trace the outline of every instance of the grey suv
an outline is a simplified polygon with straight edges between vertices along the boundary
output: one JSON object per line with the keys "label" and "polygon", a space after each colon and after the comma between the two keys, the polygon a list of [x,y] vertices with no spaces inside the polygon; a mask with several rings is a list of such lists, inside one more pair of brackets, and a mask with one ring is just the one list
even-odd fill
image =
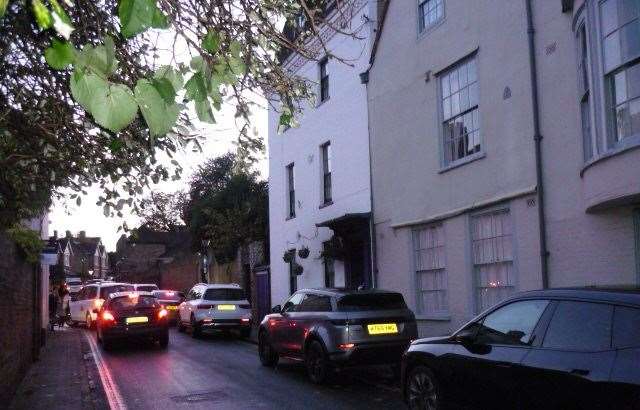
{"label": "grey suv", "polygon": [[295,292],[282,306],[278,305],[273,308],[273,313],[265,316],[260,326],[258,336],[260,361],[265,366],[274,367],[281,356],[305,362],[308,375],[313,383],[323,383],[332,367],[359,365],[390,364],[397,371],[402,355],[412,340],[417,338],[417,328],[414,314],[406,305],[401,293],[378,290],[357,291],[342,289],[306,289]]}

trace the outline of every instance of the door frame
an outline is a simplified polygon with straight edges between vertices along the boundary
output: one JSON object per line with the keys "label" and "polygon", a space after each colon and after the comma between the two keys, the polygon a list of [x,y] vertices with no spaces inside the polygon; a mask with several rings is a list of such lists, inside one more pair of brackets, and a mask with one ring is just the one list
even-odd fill
{"label": "door frame", "polygon": [[634,230],[634,236],[635,258],[636,283],[636,284],[640,284],[640,208],[636,208],[632,210],[632,215]]}

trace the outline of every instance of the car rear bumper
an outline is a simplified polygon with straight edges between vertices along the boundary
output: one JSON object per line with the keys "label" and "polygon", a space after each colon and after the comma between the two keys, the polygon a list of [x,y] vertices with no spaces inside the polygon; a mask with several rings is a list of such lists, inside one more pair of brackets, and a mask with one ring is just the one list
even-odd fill
{"label": "car rear bumper", "polygon": [[119,339],[141,337],[150,337],[155,338],[163,336],[168,333],[168,325],[145,325],[139,326],[132,325],[130,326],[120,326],[104,327],[100,329],[103,338],[114,339]]}
{"label": "car rear bumper", "polygon": [[365,343],[357,344],[352,348],[342,351],[333,352],[329,354],[330,360],[336,364],[345,365],[371,365],[398,364],[401,362],[402,356],[410,344],[410,340],[387,342]]}
{"label": "car rear bumper", "polygon": [[240,319],[223,319],[214,318],[210,319],[205,319],[198,322],[199,326],[203,329],[222,329],[220,330],[229,329],[241,329],[239,330],[250,328],[251,324],[251,321],[243,321]]}

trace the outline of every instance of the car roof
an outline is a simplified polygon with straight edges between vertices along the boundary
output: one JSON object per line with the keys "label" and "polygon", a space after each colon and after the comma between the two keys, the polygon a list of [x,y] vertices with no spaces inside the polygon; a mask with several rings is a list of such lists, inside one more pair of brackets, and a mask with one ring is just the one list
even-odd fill
{"label": "car roof", "polygon": [[401,294],[400,292],[384,290],[382,289],[370,289],[356,290],[347,288],[339,287],[334,287],[332,288],[311,288],[301,289],[297,292],[310,292],[319,293],[332,296],[339,297],[350,295],[357,295],[380,294]]}
{"label": "car roof", "polygon": [[94,284],[101,287],[112,286],[127,285],[131,285],[130,283],[114,282],[100,282],[102,283]]}
{"label": "car roof", "polygon": [[571,299],[574,298],[592,301],[632,304],[640,305],[640,288],[636,286],[622,286],[620,287],[586,287],[558,288],[543,290],[538,290],[521,292],[508,299],[540,297],[559,299],[567,298]]}
{"label": "car roof", "polygon": [[241,289],[239,285],[237,284],[199,284],[197,285],[202,285],[207,289],[218,289],[216,288],[223,289]]}
{"label": "car roof", "polygon": [[127,297],[133,294],[135,294],[141,296],[148,296],[155,297],[155,296],[152,292],[142,291],[126,291],[122,292],[118,292],[110,293],[108,298],[113,299],[119,297],[123,297],[127,296]]}
{"label": "car roof", "polygon": [[157,285],[153,283],[136,283],[132,285],[137,286],[156,286],[157,288]]}

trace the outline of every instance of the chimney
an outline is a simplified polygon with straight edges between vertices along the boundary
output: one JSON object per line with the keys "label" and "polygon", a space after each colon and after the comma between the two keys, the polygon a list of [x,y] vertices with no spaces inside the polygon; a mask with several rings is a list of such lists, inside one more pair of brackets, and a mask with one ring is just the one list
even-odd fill
{"label": "chimney", "polygon": [[67,230],[66,229],[65,236],[67,238],[72,238],[71,231]]}
{"label": "chimney", "polygon": [[78,235],[79,239],[85,239],[86,237],[86,231],[82,230],[80,230]]}

